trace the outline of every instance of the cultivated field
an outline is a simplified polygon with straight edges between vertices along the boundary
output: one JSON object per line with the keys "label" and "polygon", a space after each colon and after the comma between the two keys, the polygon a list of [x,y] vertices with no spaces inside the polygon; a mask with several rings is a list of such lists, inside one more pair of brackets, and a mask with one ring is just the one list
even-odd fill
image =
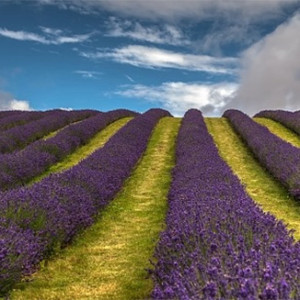
{"label": "cultivated field", "polygon": [[300,299],[300,112],[274,111],[263,111],[252,118],[237,110],[227,110],[221,118],[204,118],[199,110],[188,110],[183,118],[174,118],[167,110],[153,109],[141,114],[121,109],[103,113],[95,110],[30,112],[12,111],[0,112],[0,298],[7,299],[270,299]]}

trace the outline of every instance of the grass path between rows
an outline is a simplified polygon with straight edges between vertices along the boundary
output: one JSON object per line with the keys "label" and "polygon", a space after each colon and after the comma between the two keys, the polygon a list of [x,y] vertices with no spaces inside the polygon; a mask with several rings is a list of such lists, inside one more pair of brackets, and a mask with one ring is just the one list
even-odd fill
{"label": "grass path between rows", "polygon": [[89,118],[91,117],[89,117],[87,118],[73,122],[70,123],[56,130],[51,132],[42,138],[43,140],[47,140],[55,136],[61,131],[71,125],[73,125],[81,122],[88,119]]}
{"label": "grass path between rows", "polygon": [[291,197],[289,195],[286,189],[267,172],[254,157],[251,152],[234,131],[227,119],[223,118],[206,118],[205,121],[209,131],[213,138],[221,156],[239,178],[242,183],[245,187],[247,192],[254,201],[256,201],[265,212],[269,212],[274,215],[277,219],[282,219],[289,229],[295,230],[294,235],[295,239],[300,240],[300,203],[298,203]]}
{"label": "grass path between rows", "polygon": [[152,281],[148,278],[146,269],[151,267],[149,260],[152,256],[159,236],[159,232],[163,230],[165,226],[164,220],[167,209],[167,195],[171,179],[171,170],[175,163],[175,143],[181,119],[167,117],[160,120],[149,141],[147,149],[131,176],[125,183],[122,190],[112,202],[98,217],[95,223],[75,240],[73,244],[63,250],[41,270],[33,276],[34,280],[28,284],[24,283],[21,290],[14,290],[11,299],[124,299],[144,299],[149,297],[152,287]]}
{"label": "grass path between rows", "polygon": [[294,146],[300,148],[300,139],[299,135],[294,132],[278,122],[275,121],[267,118],[253,118],[253,120],[262,125],[268,128],[270,132],[293,145]]}
{"label": "grass path between rows", "polygon": [[39,181],[45,177],[52,173],[62,172],[74,166],[98,149],[104,146],[104,145],[118,130],[129,122],[133,117],[126,117],[118,120],[110,124],[105,128],[98,133],[86,144],[78,148],[72,153],[66,157],[61,161],[53,165],[45,172],[39,176],[35,177],[32,181],[29,182],[29,185]]}

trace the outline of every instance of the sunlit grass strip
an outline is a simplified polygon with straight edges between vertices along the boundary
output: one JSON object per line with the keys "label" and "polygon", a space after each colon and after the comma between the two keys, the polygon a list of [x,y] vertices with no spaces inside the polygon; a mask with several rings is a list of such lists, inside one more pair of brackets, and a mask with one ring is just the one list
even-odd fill
{"label": "sunlit grass strip", "polygon": [[295,199],[300,200],[300,149],[283,140],[269,131],[267,128],[257,123],[251,118],[242,112],[234,109],[231,109],[224,112],[223,116],[227,118],[236,132],[237,132],[262,165],[278,180],[287,188],[289,192]]}
{"label": "sunlit grass strip", "polygon": [[162,119],[156,127],[152,135],[145,153],[134,172],[125,184],[122,190],[114,200],[99,217],[98,221],[59,255],[34,276],[34,281],[21,287],[12,294],[12,299],[144,299],[149,296],[152,286],[151,279],[146,279],[147,273],[146,268],[150,268],[149,259],[152,255],[159,233],[164,228],[164,219],[167,205],[166,200],[171,178],[170,172],[174,164],[174,153],[175,141],[180,124],[180,119],[166,117]]}
{"label": "sunlit grass strip", "polygon": [[71,154],[67,156],[64,160],[53,165],[45,172],[41,175],[33,179],[29,184],[32,184],[39,181],[47,176],[52,173],[56,173],[64,171],[72,167],[77,164],[98,149],[104,146],[104,145],[109,139],[112,136],[122,127],[128,123],[133,117],[127,117],[118,120],[109,125],[97,134],[86,144],[80,147],[75,151]]}
{"label": "sunlit grass strip", "polygon": [[0,151],[2,154],[9,153],[23,149],[28,145],[36,141],[41,139],[49,133],[54,131],[68,124],[73,121],[77,120],[81,120],[98,113],[95,111],[85,110],[81,110],[68,112],[60,110],[50,110],[43,113],[43,117],[33,121],[24,124],[19,126],[13,127],[0,133]]}
{"label": "sunlit grass strip", "polygon": [[60,173],[52,174],[41,181],[29,187],[16,189],[1,194],[0,209],[1,260],[0,267],[0,295],[6,296],[10,291],[23,277],[33,274],[38,268],[40,262],[48,259],[63,247],[68,245],[77,235],[93,224],[97,216],[116,196],[146,150],[149,139],[157,123],[163,117],[172,115],[164,109],[151,109],[146,112],[132,119],[113,136],[109,140],[104,146],[70,169]]}
{"label": "sunlit grass strip", "polygon": [[78,148],[88,143],[90,139],[110,124],[119,119],[126,117],[135,116],[138,114],[127,110],[120,109],[104,113],[97,113],[96,115],[76,124],[72,124],[61,131],[55,136],[47,140],[40,140],[33,143],[21,151],[15,153],[3,155],[2,159],[0,159],[0,190],[5,191],[26,185],[34,178],[41,175],[49,169],[49,167],[61,161],[67,156],[74,152]]}
{"label": "sunlit grass strip", "polygon": [[80,121],[76,121],[69,124],[55,131],[51,132],[43,137],[43,140],[47,140],[55,136],[60,132],[69,126],[72,125],[82,122],[84,120],[78,120]]}
{"label": "sunlit grass strip", "polygon": [[261,118],[255,117],[257,118],[253,118],[256,122],[268,128],[270,132],[276,135],[282,139],[290,143],[294,146],[300,148],[300,139],[299,135],[289,129],[280,123],[270,119],[265,118]]}
{"label": "sunlit grass strip", "polygon": [[271,119],[280,123],[291,130],[300,135],[300,116],[299,111],[297,112],[298,111],[293,112],[284,110],[263,110],[256,114],[254,117],[258,117],[267,118]]}
{"label": "sunlit grass strip", "polygon": [[282,219],[289,229],[295,230],[294,235],[295,239],[300,240],[300,203],[296,202],[288,193],[285,188],[266,171],[253,156],[251,152],[235,132],[226,118],[206,118],[205,121],[210,134],[211,134],[218,148],[220,156],[224,159],[245,186],[247,192],[261,207],[264,211],[272,213],[277,219]]}

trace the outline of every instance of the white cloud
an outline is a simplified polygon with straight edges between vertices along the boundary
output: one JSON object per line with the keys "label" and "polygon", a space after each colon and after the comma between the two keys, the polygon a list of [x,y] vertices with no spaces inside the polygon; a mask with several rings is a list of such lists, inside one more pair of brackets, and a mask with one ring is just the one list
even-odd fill
{"label": "white cloud", "polygon": [[31,110],[29,103],[27,101],[12,99],[9,105],[9,109],[14,110],[22,110],[26,111]]}
{"label": "white cloud", "polygon": [[115,17],[110,17],[107,23],[108,31],[107,35],[113,37],[125,37],[141,41],[145,41],[153,43],[175,45],[185,45],[191,43],[187,40],[186,40],[183,34],[179,29],[174,26],[170,25],[157,26],[144,26],[138,22],[134,22],[129,20],[123,21]]}
{"label": "white cloud", "polygon": [[130,45],[126,47],[106,50],[92,53],[90,52],[80,52],[81,56],[92,59],[100,59],[104,58],[111,59],[116,62],[128,64],[138,67],[151,68],[171,68],[182,69],[192,71],[198,71],[214,73],[230,74],[235,73],[235,71],[238,59],[229,57],[221,58],[203,55],[185,54],[157,48],[137,45]]}
{"label": "white cloud", "polygon": [[0,110],[25,110],[23,111],[31,110],[29,102],[24,100],[18,100],[14,98],[11,94],[3,91],[0,91]]}
{"label": "white cloud", "polygon": [[224,27],[218,28],[213,28],[213,30],[207,33],[201,40],[197,42],[197,49],[198,49],[205,53],[215,53],[219,55],[222,54],[222,49],[224,45],[231,45],[231,48],[234,44],[237,45],[243,45],[243,47],[247,47],[255,42],[261,38],[258,32],[252,28],[249,24],[230,24]]}
{"label": "white cloud", "polygon": [[101,72],[93,71],[82,70],[78,70],[73,73],[75,73],[80,75],[84,78],[92,79],[96,79],[99,77],[97,76],[102,74]]}
{"label": "white cloud", "polygon": [[[43,5],[55,5],[62,9],[74,10],[83,14],[101,14],[105,11],[112,15],[117,16],[108,22],[111,27],[109,33],[112,36],[125,37],[140,41],[145,41],[156,43],[174,45],[188,44],[203,53],[221,55],[223,46],[235,43],[244,49],[261,38],[262,32],[259,25],[264,25],[270,21],[281,21],[289,16],[293,11],[299,10],[299,0],[178,0],[76,0],[34,0]],[[145,27],[135,20],[154,21],[158,24],[163,24],[167,23],[177,25],[168,28],[162,25],[158,26]],[[202,21],[208,21],[213,30],[203,37],[204,31],[207,31],[207,24]],[[192,33],[192,38],[187,38],[186,34]],[[179,36],[183,31],[185,36],[179,38]],[[127,21],[119,21],[124,17]],[[204,30],[200,27],[204,25]]]}
{"label": "white cloud", "polygon": [[73,108],[69,107],[65,108],[66,107],[61,107],[58,109],[66,111],[73,111]]}
{"label": "white cloud", "polygon": [[62,35],[63,33],[63,31],[59,29],[50,28],[46,27],[40,26],[40,29],[46,34],[57,36]]}
{"label": "white cloud", "polygon": [[43,27],[40,28],[44,35],[23,31],[15,31],[9,30],[5,28],[0,28],[0,35],[9,38],[21,41],[31,41],[40,43],[48,45],[58,45],[68,43],[80,43],[89,40],[93,33],[78,35],[74,35],[68,36],[64,34],[62,30]]}
{"label": "white cloud", "polygon": [[84,34],[86,35],[82,35],[66,36],[60,36],[52,43],[57,44],[72,43],[78,43],[83,42],[89,39],[90,38],[90,34]]}
{"label": "white cloud", "polygon": [[256,113],[264,109],[277,109],[300,110],[300,40],[299,36],[300,28],[300,13],[287,22],[279,26],[276,30],[248,49],[244,54],[242,60],[243,67],[241,75],[241,82],[240,87],[237,91],[236,96],[227,106],[229,108],[234,107],[242,110],[251,115]]}
{"label": "white cloud", "polygon": [[211,116],[215,116],[219,115],[222,109],[234,94],[238,85],[231,83],[208,84],[198,83],[172,82],[166,82],[159,86],[132,85],[126,86],[121,90],[116,93],[126,97],[141,99],[144,99],[150,101],[158,102],[166,109],[176,116],[182,116],[189,108],[196,108],[201,110],[206,115]]}
{"label": "white cloud", "polygon": [[211,19],[218,15],[227,18],[243,20],[247,22],[250,20],[271,19],[283,12],[283,8],[290,4],[298,3],[298,0],[209,0],[167,0],[155,1],[133,0],[123,0],[119,1],[105,0],[35,0],[41,4],[56,5],[63,9],[68,9],[75,10],[81,13],[88,14],[93,14],[105,10],[125,16],[130,16],[149,19],[162,19],[173,20],[193,18],[198,20]]}
{"label": "white cloud", "polygon": [[32,41],[41,43],[46,44],[48,44],[48,42],[43,36],[33,33],[22,31],[12,31],[4,28],[0,28],[0,35],[4,36],[5,37],[17,40],[26,41]]}

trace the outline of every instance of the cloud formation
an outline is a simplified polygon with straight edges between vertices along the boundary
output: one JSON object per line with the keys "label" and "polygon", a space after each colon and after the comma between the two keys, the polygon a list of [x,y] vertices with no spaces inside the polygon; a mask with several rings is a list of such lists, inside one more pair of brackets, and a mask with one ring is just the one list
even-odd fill
{"label": "cloud formation", "polygon": [[55,29],[44,27],[40,27],[40,28],[44,35],[30,32],[22,31],[15,31],[4,28],[0,28],[0,36],[2,36],[13,39],[21,41],[30,41],[39,43],[47,45],[59,45],[67,43],[80,43],[89,40],[93,33],[78,35],[66,35],[63,31],[59,29]]}
{"label": "cloud formation", "polygon": [[234,45],[241,45],[246,48],[253,44],[261,38],[260,34],[255,30],[248,24],[228,24],[227,26],[223,27],[219,25],[217,28],[214,28],[204,36],[201,40],[197,42],[196,48],[202,52],[207,53],[213,53],[217,55],[223,55],[223,47],[227,45],[233,46]]}
{"label": "cloud formation", "polygon": [[[252,115],[263,109],[275,109],[300,110],[300,61],[299,57],[300,49],[300,39],[298,38],[300,30],[300,14],[297,14],[287,22],[281,25],[273,32],[246,50],[243,54],[241,60],[242,69],[240,74],[241,78],[239,84],[235,83],[205,84],[200,83],[166,82],[159,86],[131,85],[118,92],[118,94],[127,97],[144,99],[158,102],[165,108],[169,110],[176,115],[181,115],[189,108],[194,107],[202,110],[205,115],[210,116],[220,116],[227,108],[236,108]],[[183,55],[164,63],[172,64],[185,65],[183,62],[188,60],[182,59]],[[162,61],[155,56],[157,62]],[[165,53],[168,58],[172,57],[167,53]],[[195,57],[191,61],[196,62]]]}
{"label": "cloud formation", "polygon": [[147,26],[143,26],[141,23],[128,20],[122,20],[115,17],[110,17],[107,23],[108,32],[107,35],[113,37],[124,37],[136,40],[159,44],[180,45],[186,45],[190,43],[188,40],[186,40],[182,32],[177,27],[170,25],[163,25],[159,26],[157,25]]}
{"label": "cloud formation", "polygon": [[[195,0],[163,0],[159,1],[129,0],[113,1],[107,0],[36,0],[41,5],[54,5],[62,9],[69,10],[74,10],[82,14],[100,14],[105,11],[117,17],[112,18],[108,23],[111,36],[125,37],[141,41],[147,41],[153,43],[162,43],[172,45],[177,45],[188,44],[202,52],[217,55],[223,55],[222,47],[233,43],[247,47],[261,38],[261,33],[258,24],[266,24],[270,21],[286,19],[291,10],[299,10],[299,0]],[[200,25],[207,27],[207,21],[212,24],[212,31],[203,37],[203,33],[200,29],[198,34],[194,34],[191,40],[185,36],[180,37],[183,31],[187,34],[191,33],[191,26]],[[170,24],[165,26],[156,26],[146,27],[141,25],[137,20],[160,22],[160,24]],[[131,17],[136,21],[128,21]],[[125,17],[125,21],[121,19]]]}
{"label": "cloud formation", "polygon": [[242,60],[242,69],[240,86],[234,98],[225,108],[238,108],[252,115],[264,109],[275,109],[300,110],[300,40],[299,36],[300,28],[300,14],[297,14],[287,22],[279,26],[276,30],[248,49],[244,54]]}
{"label": "cloud formation", "polygon": [[99,75],[103,74],[101,72],[93,71],[82,70],[78,70],[73,73],[75,73],[80,75],[84,78],[91,79],[97,79]]}
{"label": "cloud formation", "polygon": [[172,82],[166,82],[159,86],[131,85],[126,86],[116,94],[127,97],[141,99],[158,103],[173,114],[177,116],[182,116],[188,109],[193,108],[199,109],[207,116],[215,116],[219,115],[222,109],[234,94],[237,88],[237,85],[232,83],[207,84],[197,83]]}
{"label": "cloud formation", "polygon": [[0,91],[0,110],[25,110],[23,111],[31,110],[30,106],[28,101],[20,100],[15,99],[11,94],[3,91]]}
{"label": "cloud formation", "polygon": [[147,68],[169,68],[182,69],[192,71],[197,71],[213,73],[230,74],[235,73],[238,59],[229,57],[221,58],[203,55],[186,54],[157,48],[137,45],[130,45],[125,47],[105,50],[96,52],[80,52],[81,56],[91,59],[104,59],[102,58],[110,59],[116,62],[133,65],[133,66]]}
{"label": "cloud formation", "polygon": [[199,20],[215,18],[216,14],[226,18],[239,18],[239,20],[246,19],[245,21],[254,20],[258,20],[263,17],[265,19],[270,19],[281,13],[284,7],[298,2],[298,0],[267,0],[261,1],[245,0],[241,1],[233,0],[200,0],[172,0],[152,1],[130,0],[115,1],[107,0],[96,1],[94,0],[35,0],[43,5],[56,5],[61,8],[75,10],[84,14],[92,14],[103,11],[104,8],[112,13],[116,13],[120,15],[149,19],[156,19],[173,20],[195,18]]}

